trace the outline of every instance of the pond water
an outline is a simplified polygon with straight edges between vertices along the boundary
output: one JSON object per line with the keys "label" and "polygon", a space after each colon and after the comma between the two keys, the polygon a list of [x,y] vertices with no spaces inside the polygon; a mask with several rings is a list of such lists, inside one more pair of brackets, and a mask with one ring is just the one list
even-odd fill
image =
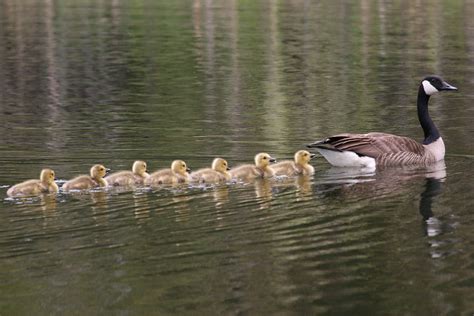
{"label": "pond water", "polygon": [[[474,212],[472,203],[474,148],[472,144],[474,105],[474,4],[470,1],[262,1],[71,1],[26,1],[4,0],[0,5],[0,269],[0,315],[102,314],[310,314],[457,315],[474,313]],[[383,131],[421,139],[423,135],[416,116],[416,96],[418,83],[426,74],[437,74],[459,88],[458,93],[444,93],[430,99],[430,110],[447,146],[446,162],[427,168],[391,168],[370,173],[333,168],[320,157],[314,159],[315,176],[207,186],[184,186],[162,189],[97,190],[80,194],[64,194],[24,199],[7,199],[6,189],[17,182],[37,177],[41,168],[52,167],[62,183],[99,162],[114,170],[129,169],[135,159],[146,160],[151,171],[168,166],[173,159],[184,159],[192,169],[208,166],[216,155],[226,158],[232,166],[252,161],[255,153],[265,151],[282,161],[306,144],[335,133]]]}

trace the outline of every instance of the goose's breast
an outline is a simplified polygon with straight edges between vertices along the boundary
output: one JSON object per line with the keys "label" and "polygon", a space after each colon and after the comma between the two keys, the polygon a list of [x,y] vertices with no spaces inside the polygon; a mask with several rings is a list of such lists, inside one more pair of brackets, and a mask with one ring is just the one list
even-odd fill
{"label": "goose's breast", "polygon": [[434,161],[440,161],[444,159],[445,153],[445,146],[442,138],[440,136],[437,140],[427,145],[423,145],[428,153],[429,153],[434,157]]}

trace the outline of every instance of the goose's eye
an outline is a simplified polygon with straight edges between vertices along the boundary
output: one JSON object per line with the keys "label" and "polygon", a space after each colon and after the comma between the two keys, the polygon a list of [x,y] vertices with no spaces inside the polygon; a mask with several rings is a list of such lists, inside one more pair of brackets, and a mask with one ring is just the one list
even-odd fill
{"label": "goose's eye", "polygon": [[265,156],[262,158],[265,160],[268,158]]}
{"label": "goose's eye", "polygon": [[100,171],[104,171],[104,168],[100,168]]}

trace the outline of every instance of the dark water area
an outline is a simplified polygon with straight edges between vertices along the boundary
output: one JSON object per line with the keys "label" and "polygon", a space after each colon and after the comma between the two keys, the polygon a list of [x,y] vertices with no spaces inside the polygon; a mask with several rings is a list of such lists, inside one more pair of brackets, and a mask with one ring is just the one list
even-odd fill
{"label": "dark water area", "polygon": [[[201,1],[5,1],[0,2],[0,241],[0,315],[103,314],[169,314],[466,315],[474,313],[473,147],[474,81],[474,1]],[[187,185],[170,188],[111,189],[19,199],[7,198],[6,191],[13,184],[38,176],[42,167],[55,169],[60,184],[100,162],[115,171],[129,169],[135,159],[146,160],[151,171],[166,167],[175,159],[184,159],[193,170],[209,166],[214,157],[225,157],[232,166],[252,161],[255,154],[264,151],[281,160],[290,158],[308,143],[336,133],[382,131],[422,140],[423,134],[416,115],[416,94],[419,81],[428,74],[438,74],[460,90],[456,93],[444,93],[430,98],[430,112],[446,143],[446,161],[427,168],[387,168],[369,172],[331,167],[321,156],[314,159],[315,176],[274,179],[211,186]]]}

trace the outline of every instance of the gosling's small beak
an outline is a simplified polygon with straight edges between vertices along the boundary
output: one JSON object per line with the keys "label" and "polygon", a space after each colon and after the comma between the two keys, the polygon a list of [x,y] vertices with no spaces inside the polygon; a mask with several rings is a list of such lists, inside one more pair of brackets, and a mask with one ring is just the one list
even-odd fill
{"label": "gosling's small beak", "polygon": [[106,168],[105,172],[106,170],[106,174],[107,174],[112,170],[108,168]]}
{"label": "gosling's small beak", "polygon": [[315,156],[316,158],[316,154],[310,154],[310,160],[314,158]]}
{"label": "gosling's small beak", "polygon": [[273,163],[277,161],[275,158],[271,157],[269,159],[270,164],[271,163]]}
{"label": "gosling's small beak", "polygon": [[226,168],[227,172],[228,171],[232,169],[229,167]]}
{"label": "gosling's small beak", "polygon": [[191,169],[187,167],[186,170],[187,172],[191,172]]}
{"label": "gosling's small beak", "polygon": [[450,91],[456,91],[459,90],[455,87],[451,85],[444,81],[443,82],[443,87],[442,85],[441,90]]}

